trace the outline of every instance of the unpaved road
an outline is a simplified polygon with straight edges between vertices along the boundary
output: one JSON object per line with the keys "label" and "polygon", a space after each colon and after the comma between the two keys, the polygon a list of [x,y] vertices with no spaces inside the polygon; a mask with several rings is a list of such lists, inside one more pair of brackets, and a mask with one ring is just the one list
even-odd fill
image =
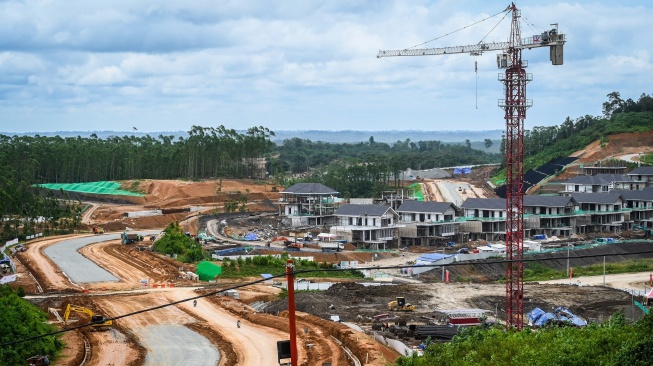
{"label": "unpaved road", "polygon": [[[278,364],[277,359],[276,342],[288,339],[288,335],[277,330],[257,325],[241,319],[241,327],[237,328],[236,323],[239,319],[227,311],[206,300],[199,300],[197,306],[193,307],[190,302],[179,304],[185,310],[207,323],[214,331],[218,332],[233,345],[238,358],[238,364],[255,366],[260,365],[271,365]],[[175,301],[194,296],[194,292],[182,289],[176,291],[167,292],[166,297],[170,300]]]}
{"label": "unpaved road", "polygon": [[[636,294],[651,289],[650,280],[651,276],[651,272],[639,272],[637,273],[609,274],[605,276],[605,285],[613,288],[636,291]],[[604,278],[603,274],[598,276],[588,276],[576,277],[572,279],[564,279],[544,281],[540,281],[540,283],[547,284],[571,284],[593,286],[604,285]]]}

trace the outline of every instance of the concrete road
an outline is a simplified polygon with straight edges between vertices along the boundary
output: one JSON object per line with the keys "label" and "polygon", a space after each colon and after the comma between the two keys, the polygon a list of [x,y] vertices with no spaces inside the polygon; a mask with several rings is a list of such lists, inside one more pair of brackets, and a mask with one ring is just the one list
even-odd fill
{"label": "concrete road", "polygon": [[133,330],[140,339],[143,345],[148,351],[144,365],[147,366],[167,366],[186,365],[190,366],[217,365],[220,358],[219,352],[208,339],[201,335],[192,331],[181,325],[154,325]]}
{"label": "concrete road", "polygon": [[[80,254],[78,250],[87,245],[105,241],[120,239],[120,234],[105,234],[65,240],[47,247],[43,252],[64,272],[73,283],[113,282],[118,282],[119,279],[90,260]],[[142,235],[147,235],[158,234],[160,231],[150,231],[146,232],[138,232]]]}

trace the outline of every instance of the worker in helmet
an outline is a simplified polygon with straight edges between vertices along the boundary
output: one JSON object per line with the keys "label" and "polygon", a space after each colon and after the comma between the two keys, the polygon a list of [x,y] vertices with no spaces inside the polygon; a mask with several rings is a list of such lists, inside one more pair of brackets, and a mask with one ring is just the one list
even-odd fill
{"label": "worker in helmet", "polygon": [[193,306],[196,307],[197,303],[197,300],[194,300],[193,302]]}
{"label": "worker in helmet", "polygon": [[237,328],[240,328],[241,324],[241,321],[239,320],[237,320]]}

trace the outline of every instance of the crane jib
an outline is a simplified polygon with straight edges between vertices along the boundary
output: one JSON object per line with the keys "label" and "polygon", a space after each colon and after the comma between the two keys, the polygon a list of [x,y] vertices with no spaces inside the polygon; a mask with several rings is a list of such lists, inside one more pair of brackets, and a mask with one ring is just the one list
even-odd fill
{"label": "crane jib", "polygon": [[[379,51],[376,58],[403,56],[419,56],[442,55],[468,53],[478,55],[487,51],[502,51],[507,50],[510,46],[510,42],[494,42],[490,43],[481,43],[472,45],[422,49],[413,49],[395,50]],[[562,46],[565,42],[565,34],[554,34],[555,37],[548,33],[540,35],[536,35],[522,39],[521,45],[517,45],[517,48],[527,49],[550,46]]]}

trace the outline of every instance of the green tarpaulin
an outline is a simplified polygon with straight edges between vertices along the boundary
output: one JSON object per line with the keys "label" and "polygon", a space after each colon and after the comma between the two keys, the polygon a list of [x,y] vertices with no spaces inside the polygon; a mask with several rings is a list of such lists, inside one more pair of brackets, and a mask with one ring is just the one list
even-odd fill
{"label": "green tarpaulin", "polygon": [[120,189],[120,183],[113,181],[100,181],[96,182],[74,183],[60,183],[38,184],[36,186],[53,190],[58,190],[62,189],[66,191],[94,194],[121,195],[134,196],[145,196],[142,194],[128,191]]}
{"label": "green tarpaulin", "polygon": [[207,281],[214,280],[216,276],[222,273],[222,268],[219,266],[207,261],[202,261],[197,266],[196,274],[200,277],[198,278],[203,281]]}

